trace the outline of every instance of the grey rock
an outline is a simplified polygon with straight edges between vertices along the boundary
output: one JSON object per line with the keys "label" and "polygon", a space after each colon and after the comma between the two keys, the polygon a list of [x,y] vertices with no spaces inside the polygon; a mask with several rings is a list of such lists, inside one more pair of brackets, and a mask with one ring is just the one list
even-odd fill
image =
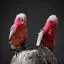
{"label": "grey rock", "polygon": [[38,48],[28,49],[18,53],[16,57],[16,54],[14,55],[12,59],[10,64],[57,64],[57,60],[54,56],[52,52],[47,48],[45,47],[36,47]]}

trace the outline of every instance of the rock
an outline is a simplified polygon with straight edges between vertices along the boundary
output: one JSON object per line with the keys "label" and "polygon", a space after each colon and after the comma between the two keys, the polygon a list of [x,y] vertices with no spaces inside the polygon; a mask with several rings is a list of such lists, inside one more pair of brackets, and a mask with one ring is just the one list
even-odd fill
{"label": "rock", "polygon": [[27,49],[18,53],[16,57],[16,54],[14,55],[12,59],[10,64],[57,64],[57,60],[54,56],[53,54],[48,48],[44,47],[36,47],[34,48],[34,47],[30,49],[30,48]]}

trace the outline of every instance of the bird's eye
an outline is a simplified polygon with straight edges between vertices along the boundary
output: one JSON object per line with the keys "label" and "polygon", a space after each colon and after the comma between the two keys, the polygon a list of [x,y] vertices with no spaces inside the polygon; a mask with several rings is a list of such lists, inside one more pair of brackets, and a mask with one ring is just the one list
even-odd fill
{"label": "bird's eye", "polygon": [[18,22],[19,21],[22,19],[18,18]]}
{"label": "bird's eye", "polygon": [[21,19],[22,21],[24,20],[22,19]]}
{"label": "bird's eye", "polygon": [[19,18],[18,17],[18,21],[22,21],[23,23],[23,19]]}

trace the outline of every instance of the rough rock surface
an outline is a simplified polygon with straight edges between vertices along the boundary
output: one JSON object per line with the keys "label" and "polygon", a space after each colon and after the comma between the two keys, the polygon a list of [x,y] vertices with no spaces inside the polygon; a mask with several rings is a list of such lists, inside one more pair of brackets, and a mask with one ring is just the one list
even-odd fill
{"label": "rough rock surface", "polygon": [[31,49],[29,48],[25,50],[18,53],[16,57],[16,54],[14,55],[12,59],[10,64],[57,64],[57,60],[54,56],[53,54],[48,48],[44,47],[35,47],[34,49],[34,47]]}

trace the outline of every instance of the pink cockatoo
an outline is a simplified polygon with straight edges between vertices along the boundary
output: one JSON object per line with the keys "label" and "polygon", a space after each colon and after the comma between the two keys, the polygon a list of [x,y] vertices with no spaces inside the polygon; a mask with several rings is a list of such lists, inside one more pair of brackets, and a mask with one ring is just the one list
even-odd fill
{"label": "pink cockatoo", "polygon": [[38,35],[36,46],[42,45],[43,46],[48,47],[52,52],[55,46],[55,39],[57,26],[59,22],[58,23],[58,19],[56,15],[50,15],[46,21],[46,22],[45,26],[41,29]]}
{"label": "pink cockatoo", "polygon": [[25,14],[23,13],[19,13],[21,14],[16,15],[14,22],[14,24],[12,25],[10,30],[9,41],[12,49],[17,49],[15,48],[23,47],[23,46],[28,38],[27,26],[26,25],[27,18]]}

